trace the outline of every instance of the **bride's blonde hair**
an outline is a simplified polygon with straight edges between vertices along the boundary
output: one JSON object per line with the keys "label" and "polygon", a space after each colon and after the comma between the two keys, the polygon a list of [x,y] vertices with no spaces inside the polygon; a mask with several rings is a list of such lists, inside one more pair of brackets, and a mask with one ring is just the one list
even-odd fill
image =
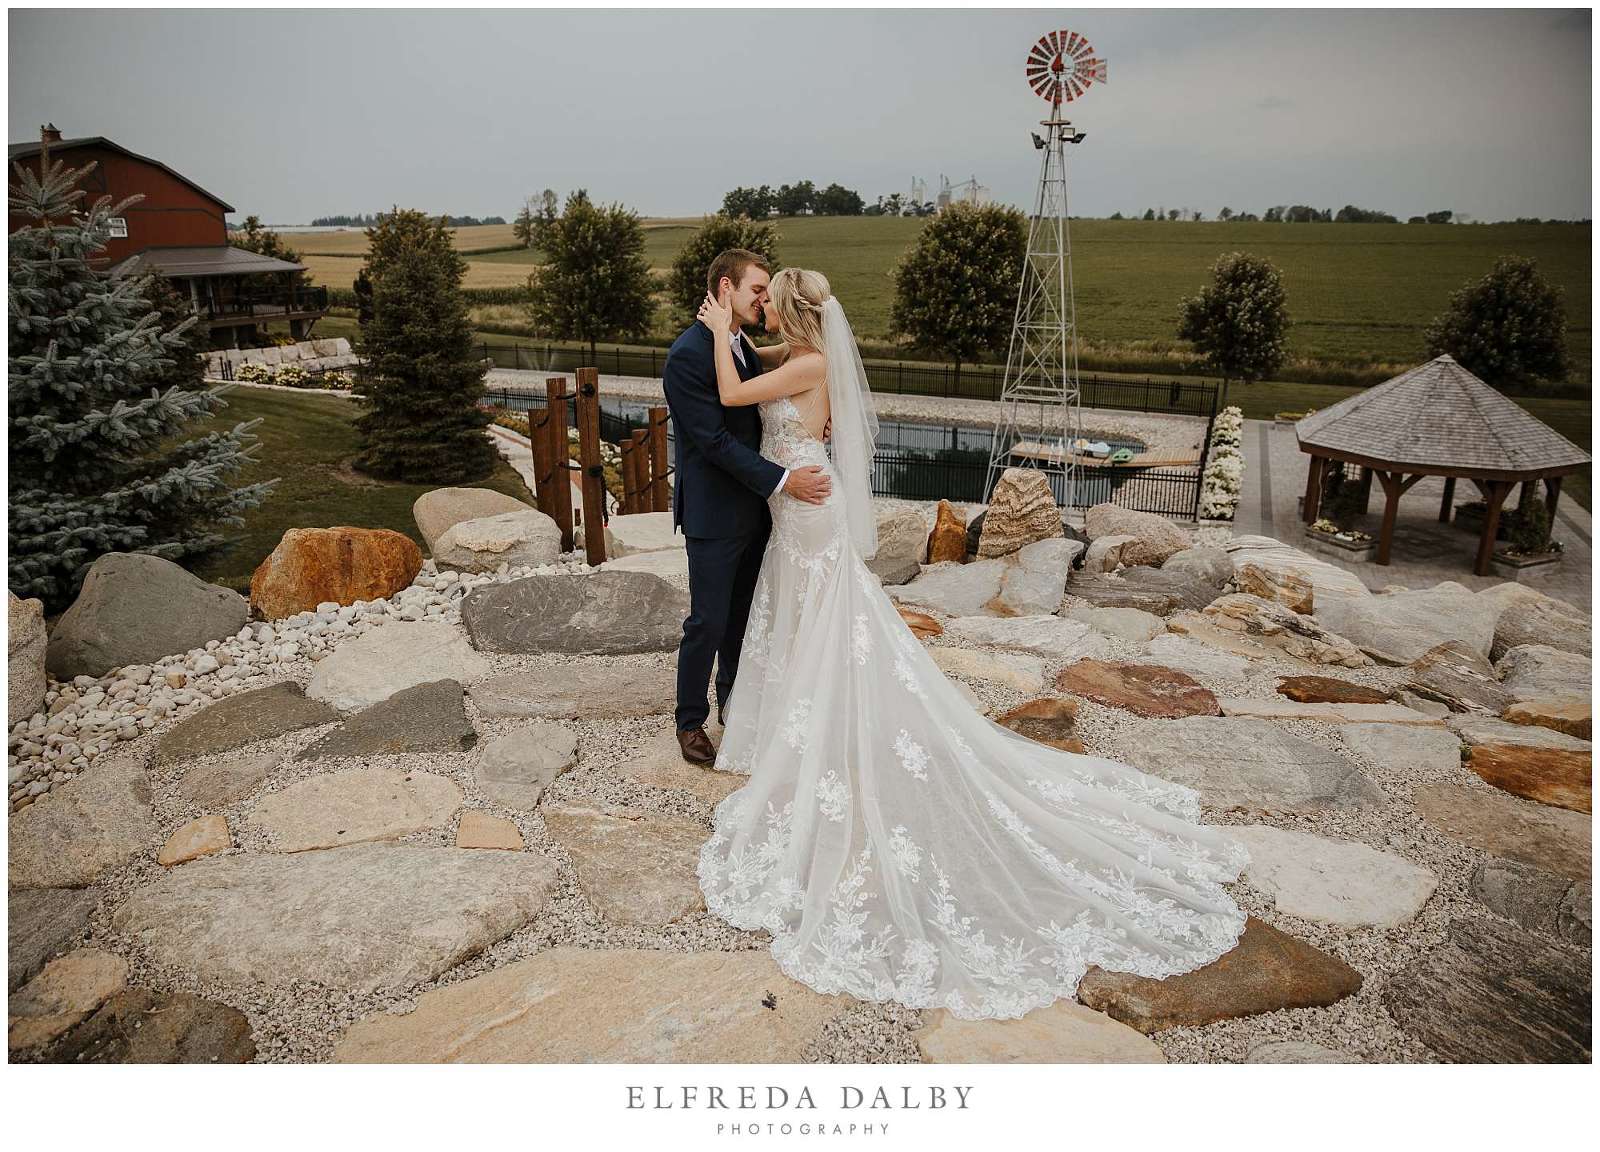
{"label": "bride's blonde hair", "polygon": [[781,335],[791,353],[802,350],[821,352],[823,348],[822,305],[832,296],[828,280],[819,272],[789,267],[774,274],[770,280],[769,293],[781,327]]}

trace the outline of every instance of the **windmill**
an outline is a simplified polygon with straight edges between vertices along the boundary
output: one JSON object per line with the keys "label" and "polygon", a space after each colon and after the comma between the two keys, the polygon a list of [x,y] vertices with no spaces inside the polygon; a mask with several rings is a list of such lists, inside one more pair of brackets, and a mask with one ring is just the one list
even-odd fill
{"label": "windmill", "polygon": [[1052,106],[1044,135],[1032,133],[1033,146],[1042,153],[1040,176],[1019,290],[1002,391],[1003,420],[996,425],[985,483],[986,500],[1004,469],[1015,465],[1035,467],[1047,472],[1058,506],[1073,507],[1078,493],[1077,461],[1072,447],[1081,430],[1076,321],[1069,232],[1065,145],[1080,143],[1086,135],[1062,117],[1062,104],[1080,98],[1093,83],[1106,83],[1107,62],[1095,56],[1086,38],[1064,29],[1041,37],[1027,54],[1024,72],[1031,89]]}

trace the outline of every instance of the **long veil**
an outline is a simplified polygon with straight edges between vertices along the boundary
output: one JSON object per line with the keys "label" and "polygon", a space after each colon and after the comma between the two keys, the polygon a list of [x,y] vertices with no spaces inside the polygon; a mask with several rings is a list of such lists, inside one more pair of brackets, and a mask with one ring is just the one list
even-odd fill
{"label": "long veil", "polygon": [[879,424],[857,345],[838,298],[831,296],[822,303],[822,328],[830,409],[832,458],[843,502],[850,537],[863,558],[873,557],[878,545],[875,513],[872,502],[871,473]]}

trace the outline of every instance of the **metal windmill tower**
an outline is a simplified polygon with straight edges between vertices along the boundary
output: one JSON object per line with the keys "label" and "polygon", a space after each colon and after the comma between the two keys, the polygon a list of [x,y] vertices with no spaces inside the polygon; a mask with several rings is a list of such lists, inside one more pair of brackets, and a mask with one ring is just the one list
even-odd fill
{"label": "metal windmill tower", "polygon": [[1040,177],[1019,290],[1001,398],[1004,405],[1004,420],[996,426],[984,490],[987,501],[1000,474],[1009,466],[1032,466],[1047,472],[1059,506],[1072,507],[1079,486],[1073,444],[1081,430],[1076,321],[1069,232],[1065,147],[1085,139],[1062,115],[1062,103],[1077,99],[1094,82],[1106,83],[1107,67],[1081,35],[1064,30],[1046,34],[1031,48],[1026,61],[1026,79],[1035,92],[1052,104],[1045,135],[1031,134],[1035,146],[1042,154]]}

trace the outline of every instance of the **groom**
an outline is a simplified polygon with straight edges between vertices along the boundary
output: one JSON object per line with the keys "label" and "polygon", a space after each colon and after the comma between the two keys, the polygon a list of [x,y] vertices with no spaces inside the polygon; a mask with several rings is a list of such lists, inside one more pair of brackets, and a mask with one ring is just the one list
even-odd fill
{"label": "groom", "polygon": [[[715,657],[719,721],[734,682],[743,636],[771,523],[767,498],[777,492],[814,504],[824,503],[832,486],[818,465],[788,470],[758,454],[762,433],[757,406],[723,407],[718,396],[711,330],[697,320],[672,345],[664,367],[664,389],[674,428],[674,525],[684,532],[689,569],[690,607],[678,653],[675,723],[683,758],[693,764],[710,764],[716,752],[703,727],[708,716],[707,687]],[[732,346],[741,379],[749,379],[762,371],[755,349],[743,335],[742,328],[759,322],[770,279],[770,269],[761,256],[739,248],[721,253],[708,268],[707,287],[712,297],[726,297],[735,317]]]}

